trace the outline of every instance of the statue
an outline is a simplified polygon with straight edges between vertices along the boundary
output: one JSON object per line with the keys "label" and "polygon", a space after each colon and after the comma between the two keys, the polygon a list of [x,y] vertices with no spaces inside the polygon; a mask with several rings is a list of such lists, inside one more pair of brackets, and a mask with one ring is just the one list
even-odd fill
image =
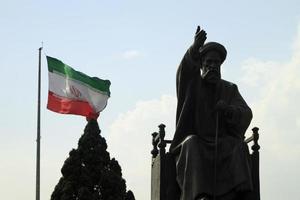
{"label": "statue", "polygon": [[228,200],[242,199],[242,194],[253,189],[249,161],[249,152],[247,144],[244,141],[244,134],[250,123],[252,118],[252,112],[240,94],[236,85],[230,82],[221,79],[220,67],[226,58],[227,52],[224,46],[216,42],[209,42],[204,44],[206,37],[206,32],[198,26],[193,44],[187,51],[182,60],[178,69],[176,82],[178,99],[176,119],[176,129],[173,140],[170,147],[170,152],[175,155],[176,165],[176,178],[181,191],[181,200],[203,200],[207,199]]}

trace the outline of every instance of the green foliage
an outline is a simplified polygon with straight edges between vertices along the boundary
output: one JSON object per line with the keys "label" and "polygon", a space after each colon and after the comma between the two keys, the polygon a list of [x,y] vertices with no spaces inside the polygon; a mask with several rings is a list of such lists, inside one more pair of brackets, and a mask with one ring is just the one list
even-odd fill
{"label": "green foliage", "polygon": [[51,200],[134,200],[134,194],[130,191],[126,192],[126,185],[125,181],[122,177],[122,173],[121,168],[117,161],[114,158],[110,159],[110,154],[106,151],[107,147],[106,140],[100,135],[100,131],[96,120],[90,120],[85,128],[84,133],[79,140],[77,149],[72,149],[61,170],[62,175],[51,196]]}

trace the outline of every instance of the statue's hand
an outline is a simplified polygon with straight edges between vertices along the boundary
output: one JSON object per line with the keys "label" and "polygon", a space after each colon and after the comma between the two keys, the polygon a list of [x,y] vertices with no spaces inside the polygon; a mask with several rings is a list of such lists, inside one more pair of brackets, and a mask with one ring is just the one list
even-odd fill
{"label": "statue's hand", "polygon": [[223,100],[219,100],[215,106],[215,110],[219,112],[223,112],[228,108],[228,104]]}
{"label": "statue's hand", "polygon": [[201,31],[200,26],[198,26],[195,34],[193,46],[193,49],[198,52],[200,47],[202,47],[207,37],[206,35],[208,34],[202,29]]}
{"label": "statue's hand", "polygon": [[240,112],[237,108],[232,105],[228,105],[224,100],[219,100],[216,105],[215,108],[216,111],[222,113],[225,118],[226,122],[229,124],[237,124],[239,120],[240,116]]}

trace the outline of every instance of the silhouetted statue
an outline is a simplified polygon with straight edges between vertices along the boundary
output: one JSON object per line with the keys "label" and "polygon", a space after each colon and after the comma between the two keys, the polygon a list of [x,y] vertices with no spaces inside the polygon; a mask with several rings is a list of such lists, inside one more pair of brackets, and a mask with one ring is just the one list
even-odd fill
{"label": "silhouetted statue", "polygon": [[234,200],[241,199],[240,195],[247,191],[252,190],[252,183],[249,162],[249,153],[247,144],[243,142],[245,132],[251,122],[252,116],[252,112],[240,94],[236,85],[221,78],[220,68],[226,57],[227,52],[224,46],[216,42],[209,42],[205,44],[206,36],[206,32],[198,26],[193,44],[187,51],[182,60],[177,72],[177,95],[178,101],[176,119],[176,129],[174,137],[170,147],[170,152],[175,153],[177,181],[181,190],[181,200],[210,199],[215,195],[217,200],[226,199]]}

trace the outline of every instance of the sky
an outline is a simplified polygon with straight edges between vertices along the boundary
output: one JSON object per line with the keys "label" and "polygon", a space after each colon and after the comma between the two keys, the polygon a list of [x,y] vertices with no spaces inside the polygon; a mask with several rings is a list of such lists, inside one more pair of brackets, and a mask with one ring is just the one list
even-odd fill
{"label": "sky", "polygon": [[86,122],[84,117],[58,114],[47,110],[48,75],[45,55],[58,58],[74,68],[87,74],[111,81],[111,97],[106,108],[100,115],[98,121],[102,134],[106,138],[110,155],[118,160],[122,168],[128,189],[132,190],[137,200],[150,200],[151,146],[151,133],[158,130],[159,123],[166,124],[167,138],[171,139],[174,133],[176,104],[175,81],[176,70],[186,50],[192,43],[197,24],[207,31],[207,41],[218,41],[227,48],[228,56],[222,67],[222,78],[237,84],[242,95],[252,109],[254,117],[246,135],[250,135],[252,126],[260,127],[260,164],[261,198],[266,200],[299,198],[300,158],[300,124],[299,109],[300,93],[300,18],[300,3],[295,0],[281,1],[277,0],[225,1],[133,1],[118,0],[108,1],[60,1],[0,0],[0,50],[1,96],[0,101],[2,113],[0,120],[0,189],[1,199],[14,200],[35,198],[36,131],[37,123],[37,84],[38,48],[43,44],[42,69],[41,123],[41,199],[50,199],[51,194],[61,175],[60,170],[71,149],[77,147],[77,142],[83,132]]}

